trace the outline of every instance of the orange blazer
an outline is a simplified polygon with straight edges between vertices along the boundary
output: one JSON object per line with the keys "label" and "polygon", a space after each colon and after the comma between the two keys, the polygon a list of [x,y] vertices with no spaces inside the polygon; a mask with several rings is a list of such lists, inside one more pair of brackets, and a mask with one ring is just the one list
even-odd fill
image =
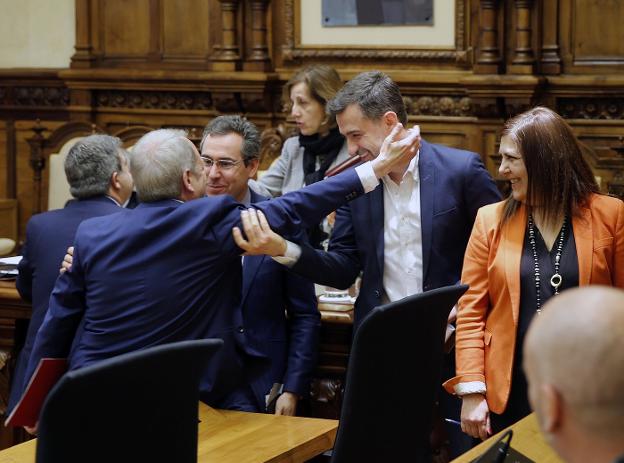
{"label": "orange blazer", "polygon": [[[443,384],[449,393],[456,393],[455,386],[461,383],[476,382],[485,383],[487,403],[491,411],[500,414],[505,410],[510,391],[514,353],[516,347],[516,338],[520,299],[520,265],[527,220],[527,209],[523,207],[501,228],[500,222],[504,201],[479,208],[465,255],[462,274],[462,282],[469,285],[469,289],[458,303],[456,342],[456,376]],[[618,199],[603,195],[593,194],[586,208],[572,219],[579,269],[579,285],[599,284],[624,288],[624,203]]]}

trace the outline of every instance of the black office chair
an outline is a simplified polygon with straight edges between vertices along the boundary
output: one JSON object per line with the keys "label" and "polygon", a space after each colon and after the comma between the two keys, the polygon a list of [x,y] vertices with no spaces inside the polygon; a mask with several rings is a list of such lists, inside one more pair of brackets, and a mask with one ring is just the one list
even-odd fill
{"label": "black office chair", "polygon": [[199,381],[209,359],[224,343],[219,339],[207,339],[167,344],[121,355],[65,374],[50,392],[43,405],[38,427],[36,463],[81,462],[197,462]]}
{"label": "black office chair", "polygon": [[373,309],[362,322],[355,334],[348,366],[345,392],[337,436],[332,456],[332,463],[371,462],[431,462],[429,439],[432,426],[434,406],[440,388],[444,346],[444,335],[450,310],[467,288],[463,285],[444,287],[410,297]]}

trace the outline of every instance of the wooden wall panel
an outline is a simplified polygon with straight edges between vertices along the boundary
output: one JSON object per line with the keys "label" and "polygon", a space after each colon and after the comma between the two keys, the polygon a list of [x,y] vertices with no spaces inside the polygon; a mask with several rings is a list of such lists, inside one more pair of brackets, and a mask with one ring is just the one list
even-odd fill
{"label": "wooden wall panel", "polygon": [[8,122],[0,120],[0,197],[11,198],[7,191],[8,168],[7,163],[7,131],[6,126]]}
{"label": "wooden wall panel", "polygon": [[[624,173],[624,151],[618,138],[624,134],[624,35],[619,23],[624,14],[624,2],[609,0],[455,0],[457,44],[449,50],[404,49],[377,47],[371,50],[328,47],[301,47],[297,42],[296,0],[76,0],[76,50],[71,69],[56,71],[0,71],[0,195],[19,197],[20,235],[32,209],[32,171],[27,140],[37,117],[51,130],[62,121],[81,120],[95,124],[111,134],[130,126],[190,128],[192,137],[198,137],[204,125],[217,115],[241,113],[271,134],[285,121],[281,103],[281,88],[286,80],[303,65],[322,62],[334,65],[346,81],[361,71],[375,68],[386,71],[401,86],[411,123],[419,123],[428,140],[479,152],[488,170],[497,177],[499,132],[505,119],[536,104],[548,105],[563,115],[592,150],[586,154],[605,190]],[[7,151],[14,152],[17,172],[8,172]]]}
{"label": "wooden wall panel", "polygon": [[210,47],[210,37],[209,4],[207,0],[186,0],[182,2],[175,0],[162,0],[162,17],[163,21],[162,34],[163,59],[184,59],[193,58],[206,59],[212,51]]}
{"label": "wooden wall panel", "polygon": [[624,29],[621,24],[624,19],[624,3],[620,0],[575,0],[573,7],[572,46],[575,63],[590,62],[610,62],[624,64]]}
{"label": "wooden wall panel", "polygon": [[103,0],[99,1],[101,22],[100,31],[102,38],[102,48],[106,57],[115,58],[125,57],[144,58],[151,53],[150,42],[152,28],[157,26],[152,19],[150,12],[151,0]]}

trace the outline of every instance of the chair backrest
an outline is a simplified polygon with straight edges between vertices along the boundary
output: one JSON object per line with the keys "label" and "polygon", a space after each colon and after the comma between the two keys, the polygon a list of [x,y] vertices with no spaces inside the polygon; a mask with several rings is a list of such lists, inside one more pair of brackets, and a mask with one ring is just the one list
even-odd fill
{"label": "chair backrest", "polygon": [[62,146],[58,153],[51,154],[49,158],[48,206],[48,210],[62,209],[68,200],[73,199],[70,193],[70,187],[65,174],[64,166],[65,160],[69,151],[82,137],[77,137],[69,140]]}
{"label": "chair backrest", "polygon": [[208,339],[167,344],[121,355],[65,374],[50,392],[44,403],[39,421],[36,463],[61,462],[132,462],[136,461],[173,462],[195,462],[197,458],[197,426],[198,422],[199,380],[209,359],[223,344],[221,339]]}
{"label": "chair backrest", "polygon": [[444,350],[444,337],[449,311],[468,287],[464,285],[446,287],[415,295],[373,309],[361,323],[355,334],[347,371],[346,387],[338,432],[332,458],[332,463],[382,461],[408,461],[413,462],[430,461],[429,450],[429,437],[432,427],[434,406],[441,384],[441,373]]}

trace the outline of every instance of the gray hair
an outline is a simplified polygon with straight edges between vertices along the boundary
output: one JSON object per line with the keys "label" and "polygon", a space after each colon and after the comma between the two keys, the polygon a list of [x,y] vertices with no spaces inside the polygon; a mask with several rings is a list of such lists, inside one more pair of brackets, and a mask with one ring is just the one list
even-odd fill
{"label": "gray hair", "polygon": [[160,129],[149,132],[139,139],[133,149],[131,157],[131,169],[139,201],[144,202],[152,202],[164,199],[179,199],[182,193],[181,181],[184,172],[188,170],[197,175],[201,175],[202,166],[198,166],[192,144],[186,137],[186,131],[174,129]]}
{"label": "gray hair", "polygon": [[65,160],[64,169],[70,188],[70,194],[78,200],[108,193],[113,172],[122,172],[122,158],[128,161],[127,152],[123,149],[119,138],[106,135],[90,135],[76,142],[69,151]]}
{"label": "gray hair", "polygon": [[202,147],[206,139],[209,135],[226,135],[231,133],[235,133],[241,136],[243,140],[241,151],[241,155],[246,166],[250,160],[259,158],[261,144],[259,131],[255,125],[245,118],[237,115],[223,115],[215,118],[206,126],[204,130],[200,147]]}
{"label": "gray hair", "polygon": [[347,82],[344,86],[327,105],[327,112],[334,116],[343,112],[349,105],[357,104],[366,118],[373,120],[379,120],[388,110],[396,113],[399,121],[405,126],[407,122],[407,111],[398,85],[387,75],[379,71],[363,72]]}

